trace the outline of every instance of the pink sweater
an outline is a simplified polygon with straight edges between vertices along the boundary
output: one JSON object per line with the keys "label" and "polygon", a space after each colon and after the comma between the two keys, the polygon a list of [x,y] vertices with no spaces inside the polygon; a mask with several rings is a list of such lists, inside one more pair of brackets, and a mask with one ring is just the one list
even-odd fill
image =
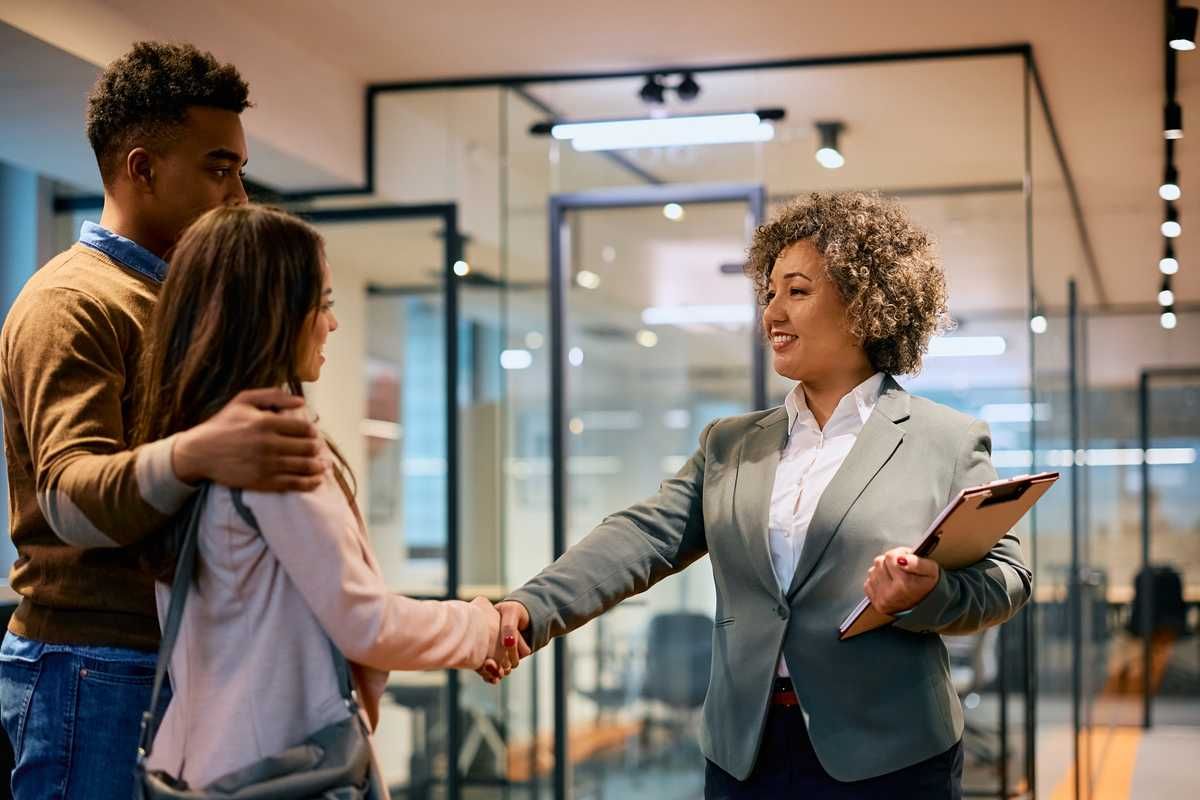
{"label": "pink sweater", "polygon": [[[243,498],[261,527],[261,536],[237,514],[229,489],[215,488],[210,494],[200,523],[198,580],[189,594],[180,634],[169,669],[174,695],[153,747],[150,766],[182,776],[192,787],[201,787],[232,771],[279,752],[347,714],[339,693],[329,647],[330,638],[352,663],[362,704],[370,720],[377,720],[379,701],[390,669],[479,668],[496,639],[499,619],[486,601],[419,601],[393,594],[385,583],[367,538],[331,474],[314,492],[277,494],[246,492]],[[160,621],[164,619],[171,592],[166,585],[156,585]]]}

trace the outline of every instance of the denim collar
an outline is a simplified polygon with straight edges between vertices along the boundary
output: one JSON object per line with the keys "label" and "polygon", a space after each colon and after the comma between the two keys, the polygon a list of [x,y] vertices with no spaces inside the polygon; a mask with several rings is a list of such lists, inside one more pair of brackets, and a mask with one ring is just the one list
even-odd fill
{"label": "denim collar", "polygon": [[112,232],[90,221],[84,221],[81,228],[79,242],[104,254],[126,267],[158,283],[162,283],[166,277],[168,266],[165,261],[135,242]]}

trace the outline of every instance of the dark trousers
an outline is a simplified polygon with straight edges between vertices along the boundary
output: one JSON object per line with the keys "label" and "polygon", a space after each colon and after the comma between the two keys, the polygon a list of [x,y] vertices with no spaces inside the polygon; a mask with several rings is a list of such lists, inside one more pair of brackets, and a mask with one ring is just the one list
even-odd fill
{"label": "dark trousers", "polygon": [[783,798],[810,800],[883,800],[962,800],[963,744],[957,743],[945,752],[920,763],[874,778],[847,783],[835,780],[822,768],[812,747],[800,707],[773,706],[770,710],[759,755],[752,773],[745,781],[739,781],[711,762],[707,763],[705,781],[705,800],[751,800]]}

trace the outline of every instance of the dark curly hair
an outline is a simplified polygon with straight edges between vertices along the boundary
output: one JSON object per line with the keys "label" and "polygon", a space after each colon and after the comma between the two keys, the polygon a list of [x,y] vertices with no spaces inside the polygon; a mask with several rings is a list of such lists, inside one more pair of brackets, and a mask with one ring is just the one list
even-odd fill
{"label": "dark curly hair", "polygon": [[814,193],[786,204],[771,222],[757,228],[749,250],[745,273],[752,279],[760,304],[765,304],[774,262],[791,244],[808,239],[825,259],[827,276],[845,303],[849,331],[860,339],[873,368],[894,375],[917,374],[931,337],[950,328],[945,278],[928,235],[912,224],[900,204],[881,198],[878,193],[849,192],[845,193]]}
{"label": "dark curly hair", "polygon": [[189,107],[202,106],[240,113],[249,106],[248,86],[234,66],[220,63],[209,53],[200,51],[192,45],[142,41],[135,43],[130,51],[106,67],[89,95],[86,122],[87,136],[97,159],[103,181],[107,186],[118,170],[122,157],[140,141],[153,140],[161,141],[183,122]]}

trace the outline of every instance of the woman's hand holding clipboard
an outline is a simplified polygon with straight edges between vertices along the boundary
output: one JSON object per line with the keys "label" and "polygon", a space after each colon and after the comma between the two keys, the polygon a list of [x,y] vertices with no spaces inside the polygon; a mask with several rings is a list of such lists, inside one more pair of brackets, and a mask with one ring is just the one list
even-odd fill
{"label": "woman's hand holding clipboard", "polygon": [[[953,570],[971,565],[985,558],[1000,539],[1005,536],[1059,477],[1057,471],[1004,479],[962,490],[937,517],[913,552],[916,556],[935,560],[942,569]],[[839,626],[839,639],[844,640],[890,623],[896,618],[872,608],[868,598],[864,598]]]}

